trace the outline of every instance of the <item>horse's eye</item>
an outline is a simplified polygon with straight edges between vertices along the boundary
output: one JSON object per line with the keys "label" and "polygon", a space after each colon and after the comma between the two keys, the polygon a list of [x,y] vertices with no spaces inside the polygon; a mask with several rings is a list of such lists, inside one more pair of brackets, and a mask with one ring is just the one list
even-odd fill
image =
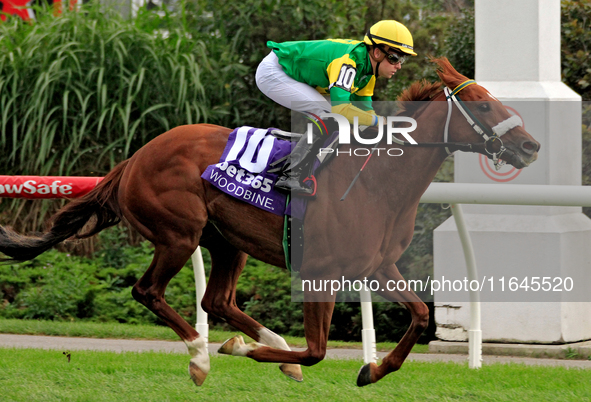
{"label": "horse's eye", "polygon": [[478,106],[478,109],[483,112],[486,112],[490,110],[490,107],[488,103],[483,103]]}

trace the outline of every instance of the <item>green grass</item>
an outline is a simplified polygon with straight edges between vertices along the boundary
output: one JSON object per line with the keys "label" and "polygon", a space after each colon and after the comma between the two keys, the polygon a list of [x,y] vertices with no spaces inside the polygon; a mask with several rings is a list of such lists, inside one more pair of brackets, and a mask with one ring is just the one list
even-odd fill
{"label": "green grass", "polygon": [[377,384],[362,388],[354,386],[357,372],[361,365],[360,361],[326,360],[312,367],[303,367],[305,382],[297,383],[288,379],[279,372],[276,364],[263,364],[244,358],[225,356],[212,357],[210,374],[202,387],[195,387],[187,374],[188,356],[160,353],[122,353],[79,351],[72,352],[70,364],[61,351],[49,351],[29,349],[0,349],[0,391],[2,401],[191,401],[273,401],[296,400],[319,401],[380,401],[385,400],[410,401],[591,401],[591,371],[558,367],[529,367],[522,365],[490,365],[478,370],[468,369],[467,364],[406,362],[400,371],[391,374]]}
{"label": "green grass", "polygon": [[[179,340],[178,336],[168,327],[144,325],[137,325],[113,323],[71,322],[7,319],[0,319],[0,333],[59,336],[102,338],[133,339],[166,340]],[[236,331],[229,331],[209,330],[209,342],[215,343],[222,342],[240,332]],[[328,341],[329,348],[349,348],[362,349],[362,344],[358,342]],[[293,346],[305,347],[306,343],[304,338],[285,336],[287,343]],[[377,349],[381,351],[389,351],[395,347],[396,343],[377,343]],[[427,345],[415,345],[412,352],[419,353],[425,353],[429,350]]]}

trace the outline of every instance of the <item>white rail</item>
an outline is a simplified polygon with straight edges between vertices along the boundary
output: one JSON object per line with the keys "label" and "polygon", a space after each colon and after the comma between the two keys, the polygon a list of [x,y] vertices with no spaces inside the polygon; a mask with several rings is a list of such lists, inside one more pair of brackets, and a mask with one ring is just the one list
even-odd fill
{"label": "white rail", "polygon": [[[478,280],[478,276],[472,244],[463,218],[463,214],[460,204],[495,204],[518,205],[559,206],[591,206],[591,186],[541,185],[482,184],[468,183],[432,183],[421,199],[425,203],[448,203],[452,205],[452,210],[464,252],[469,280]],[[469,368],[480,368],[482,359],[482,340],[479,292],[470,290],[470,318],[469,341]]]}
{"label": "white rail", "polygon": [[[482,359],[482,339],[481,322],[480,299],[480,295],[478,291],[473,291],[470,287],[470,328],[468,332],[469,336],[469,368],[480,368]],[[453,215],[458,231],[464,253],[465,260],[467,268],[467,276],[469,281],[478,280],[478,274],[476,264],[475,256],[470,236],[465,223],[462,209],[460,204],[452,204],[451,207]]]}
{"label": "white rail", "polygon": [[523,185],[501,184],[453,183],[432,183],[419,201],[423,203],[475,204],[535,205],[554,206],[591,206],[591,186],[547,185]]}

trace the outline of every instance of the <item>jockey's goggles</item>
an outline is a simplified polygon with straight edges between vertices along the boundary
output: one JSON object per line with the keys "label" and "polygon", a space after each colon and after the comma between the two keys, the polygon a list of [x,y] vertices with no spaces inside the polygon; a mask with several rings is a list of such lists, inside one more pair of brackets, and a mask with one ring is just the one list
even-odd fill
{"label": "jockey's goggles", "polygon": [[387,53],[386,51],[386,58],[389,63],[393,65],[397,64],[398,63],[402,64],[406,61],[406,56],[396,53]]}

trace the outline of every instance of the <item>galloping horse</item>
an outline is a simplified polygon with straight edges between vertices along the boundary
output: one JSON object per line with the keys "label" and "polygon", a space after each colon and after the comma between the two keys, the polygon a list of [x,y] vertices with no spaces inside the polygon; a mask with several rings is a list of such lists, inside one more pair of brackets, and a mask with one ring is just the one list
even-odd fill
{"label": "galloping horse", "polygon": [[[210,369],[209,359],[203,338],[165,302],[165,288],[200,244],[211,252],[212,269],[202,305],[206,312],[214,314],[254,339],[255,343],[245,344],[240,336],[225,342],[220,351],[237,356],[245,356],[260,362],[277,362],[284,373],[294,379],[302,380],[300,365],[313,365],[324,359],[335,298],[319,300],[313,292],[305,290],[303,307],[307,350],[291,351],[284,340],[239,310],[235,301],[236,285],[248,255],[278,267],[286,267],[282,244],[283,218],[231,198],[200,178],[207,166],[218,163],[232,129],[211,125],[199,124],[178,127],[157,137],[112,170],[92,192],[68,204],[54,216],[51,230],[37,237],[28,237],[0,227],[0,251],[14,260],[29,260],[70,237],[88,237],[125,219],[155,246],[154,258],[146,272],[133,288],[133,297],[148,308],[174,330],[186,344],[190,355],[189,372],[194,383],[201,386]],[[419,200],[448,154],[440,147],[404,147],[404,158],[375,158],[369,163],[345,202],[338,201],[364,162],[364,158],[337,157],[317,176],[319,193],[309,204],[304,225],[310,228],[322,221],[322,235],[305,243],[301,274],[303,280],[339,277],[367,278],[383,284],[390,280],[403,280],[395,264],[411,241]],[[405,107],[401,113],[415,119],[418,125],[412,136],[419,143],[441,143],[445,133],[448,150],[472,150],[523,168],[536,160],[540,144],[516,124],[502,104],[484,89],[460,74],[444,58],[433,60],[438,64],[441,83],[416,82],[404,92],[400,99]],[[399,344],[378,365],[371,363],[361,368],[356,382],[360,386],[375,383],[389,373],[398,370],[428,323],[428,307],[411,291],[388,290],[382,285],[378,293],[387,300],[401,302],[410,312],[413,321]],[[93,225],[84,233],[83,226],[94,217]],[[459,90],[464,101],[471,101],[469,106],[457,100]],[[380,222],[368,227],[366,222]]]}

